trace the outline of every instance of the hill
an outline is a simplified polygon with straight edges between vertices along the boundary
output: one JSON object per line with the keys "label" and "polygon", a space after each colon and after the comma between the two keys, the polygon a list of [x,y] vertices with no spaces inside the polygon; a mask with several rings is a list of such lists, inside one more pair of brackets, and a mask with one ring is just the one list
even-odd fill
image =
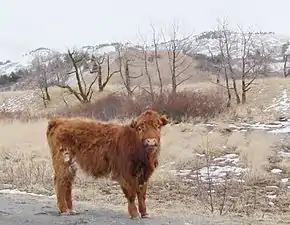
{"label": "hill", "polygon": [[[214,79],[212,74],[216,74],[216,62],[220,54],[219,38],[221,34],[217,31],[208,31],[192,37],[186,43],[181,40],[175,40],[178,47],[184,49],[178,49],[184,56],[186,63],[180,66],[180,70],[184,70],[184,77],[190,77],[187,82],[189,83]],[[36,85],[35,79],[35,66],[32,61],[38,56],[48,63],[55,56],[61,57],[64,60],[67,56],[67,52],[58,52],[48,48],[38,48],[23,55],[21,61],[15,62],[7,61],[0,64],[0,76],[6,76],[4,80],[4,84],[0,85],[0,90],[4,91],[13,90],[17,90],[34,89]],[[99,56],[106,54],[110,57],[110,66],[112,70],[116,70],[119,66],[118,57],[126,55],[127,59],[129,59],[131,64],[130,71],[135,77],[145,73],[144,68],[144,55],[142,46],[130,43],[110,43],[108,44],[101,44],[93,46],[84,46],[75,50],[79,52],[83,52],[89,55],[95,54]],[[272,32],[260,32],[251,34],[251,39],[253,43],[260,43],[263,48],[264,53],[269,55],[269,60],[267,64],[268,73],[277,75],[283,73],[283,65],[284,67],[283,55],[288,54],[290,50],[289,45],[290,37],[279,35]],[[167,84],[171,81],[168,54],[168,50],[173,51],[169,47],[168,42],[161,42],[157,44],[159,65],[165,84]],[[241,39],[242,33],[231,32],[229,37],[232,41],[231,52],[231,57],[235,60],[241,58]],[[153,74],[156,73],[156,66],[154,60],[154,45],[150,46],[146,46],[149,61],[148,66],[148,71]],[[137,79],[133,81],[139,85],[149,82],[145,75]],[[116,83],[121,83],[120,76],[114,76],[111,82]],[[86,68],[83,72],[86,79],[90,79],[89,72]],[[66,78],[71,84],[75,81],[73,75]],[[253,54],[262,51],[261,49],[252,47]],[[16,79],[11,79],[10,76],[16,74]],[[154,76],[154,82],[157,82],[157,76]],[[23,73],[18,75],[19,71]]]}

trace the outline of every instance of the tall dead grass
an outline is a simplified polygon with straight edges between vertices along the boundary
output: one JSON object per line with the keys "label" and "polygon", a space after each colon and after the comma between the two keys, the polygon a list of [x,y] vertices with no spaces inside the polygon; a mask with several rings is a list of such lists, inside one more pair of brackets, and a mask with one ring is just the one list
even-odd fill
{"label": "tall dead grass", "polygon": [[[149,205],[155,204],[154,213],[162,212],[165,208],[183,214],[214,212],[221,210],[222,214],[227,213],[237,213],[243,215],[263,214],[267,211],[273,211],[273,207],[269,209],[268,200],[265,196],[265,187],[274,184],[274,178],[268,170],[269,166],[268,158],[272,155],[272,147],[277,140],[272,136],[261,131],[245,133],[225,131],[226,125],[222,124],[217,127],[207,127],[201,124],[186,123],[182,122],[178,124],[170,124],[162,129],[162,149],[160,157],[160,166],[153,175],[148,192]],[[45,137],[45,132],[47,120],[41,119],[24,123],[18,120],[0,121],[0,186],[19,188],[23,190],[50,195],[54,194],[51,177],[52,173],[50,156]],[[249,168],[249,172],[244,174],[241,178],[245,182],[238,183],[226,178],[221,185],[211,184],[204,184],[200,179],[192,177],[190,182],[172,173],[172,170],[188,169],[194,171],[212,164],[215,158],[231,153],[239,154],[242,164]],[[74,192],[74,199],[79,200],[97,201],[110,207],[123,207],[125,201],[118,185],[107,180],[99,180],[95,181],[81,172],[76,180]],[[206,155],[206,158],[201,158],[197,155]],[[174,205],[180,205],[179,209],[175,209]]]}

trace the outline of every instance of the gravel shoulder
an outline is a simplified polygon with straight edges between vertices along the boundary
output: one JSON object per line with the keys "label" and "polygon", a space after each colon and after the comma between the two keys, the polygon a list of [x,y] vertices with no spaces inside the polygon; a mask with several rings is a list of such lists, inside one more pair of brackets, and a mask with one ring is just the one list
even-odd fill
{"label": "gravel shoulder", "polygon": [[154,217],[146,219],[134,220],[129,219],[125,211],[114,211],[107,209],[103,209],[88,203],[82,202],[75,202],[75,208],[78,213],[77,215],[63,216],[59,216],[56,208],[54,199],[49,197],[25,195],[25,194],[6,194],[0,193],[0,225],[22,225],[26,224],[33,225],[47,225],[62,224],[71,225],[84,224],[88,225],[93,224],[103,225],[120,224],[134,224],[163,225],[167,224],[184,225],[196,224],[207,225],[207,223],[201,217],[195,218],[195,221],[186,221],[181,219],[177,219]]}
{"label": "gravel shoulder", "polygon": [[131,220],[126,213],[127,210],[119,211],[101,207],[88,202],[74,201],[75,209],[78,213],[77,215],[61,216],[58,214],[54,197],[42,196],[34,195],[26,193],[0,193],[0,225],[54,225],[58,224],[69,225],[75,225],[82,224],[91,225],[95,224],[102,225],[130,225],[134,224],[147,225],[216,225],[253,225],[255,224],[260,225],[289,224],[289,218],[280,220],[274,219],[274,221],[265,218],[264,220],[249,220],[249,218],[240,218],[212,217],[208,215],[200,216],[186,216],[186,218],[172,218],[173,214],[168,217],[153,216],[147,219]]}

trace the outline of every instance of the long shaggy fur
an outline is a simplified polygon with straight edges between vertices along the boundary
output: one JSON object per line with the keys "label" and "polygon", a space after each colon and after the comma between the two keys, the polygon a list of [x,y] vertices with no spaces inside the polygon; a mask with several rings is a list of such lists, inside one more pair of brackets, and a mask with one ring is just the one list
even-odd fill
{"label": "long shaggy fur", "polygon": [[[168,123],[166,116],[160,116],[156,111],[148,110],[141,114],[137,120],[128,125],[124,125],[113,123],[106,123],[93,120],[77,118],[63,118],[57,117],[49,120],[46,133],[48,143],[51,153],[54,172],[54,183],[57,196],[57,200],[59,211],[68,213],[72,211],[72,200],[71,196],[72,184],[78,168],[80,168],[88,174],[96,178],[107,177],[119,183],[128,201],[128,212],[133,219],[139,215],[135,204],[136,195],[139,203],[139,211],[144,218],[147,215],[145,202],[145,198],[147,187],[147,183],[154,170],[158,164],[158,157],[160,149],[160,128]],[[155,146],[145,146],[146,140],[154,140],[159,143]]]}

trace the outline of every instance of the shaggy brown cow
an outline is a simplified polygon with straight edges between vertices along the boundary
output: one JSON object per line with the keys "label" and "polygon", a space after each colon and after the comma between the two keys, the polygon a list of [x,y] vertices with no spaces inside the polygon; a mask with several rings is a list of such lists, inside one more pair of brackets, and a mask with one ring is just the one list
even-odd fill
{"label": "shaggy brown cow", "polygon": [[[100,122],[93,120],[77,118],[64,118],[56,117],[49,120],[46,134],[49,147],[50,147],[54,172],[54,184],[57,197],[57,203],[60,213],[64,213],[68,214],[72,213],[72,186],[76,173],[78,167],[95,178],[109,177],[119,183],[128,202],[128,211],[132,219],[133,218],[139,217],[139,211],[142,217],[148,217],[145,201],[148,181],[158,164],[158,159],[160,148],[160,137],[161,127],[168,123],[167,117],[152,110],[146,110],[135,120],[128,125]],[[135,202],[136,196],[138,200],[138,211]]]}

